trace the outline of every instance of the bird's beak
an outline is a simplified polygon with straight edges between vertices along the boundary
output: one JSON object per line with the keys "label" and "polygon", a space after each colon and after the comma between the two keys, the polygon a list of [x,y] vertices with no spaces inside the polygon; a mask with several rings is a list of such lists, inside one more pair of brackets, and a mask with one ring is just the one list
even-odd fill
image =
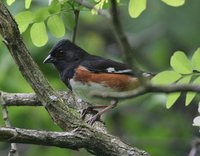
{"label": "bird's beak", "polygon": [[48,55],[43,62],[44,63],[51,63],[55,62],[56,59],[50,55]]}

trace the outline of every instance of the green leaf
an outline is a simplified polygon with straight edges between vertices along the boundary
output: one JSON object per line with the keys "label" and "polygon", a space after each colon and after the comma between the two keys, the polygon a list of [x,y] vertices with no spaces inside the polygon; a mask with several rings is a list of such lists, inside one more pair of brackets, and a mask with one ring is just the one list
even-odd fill
{"label": "green leaf", "polygon": [[55,15],[51,17],[48,19],[47,25],[52,34],[56,37],[59,38],[63,36],[64,36],[65,32],[65,27],[63,22],[59,16],[57,15]]}
{"label": "green leaf", "polygon": [[148,0],[130,0],[129,3],[128,10],[129,14],[132,18],[136,18],[146,9],[147,1]]}
{"label": "green leaf", "polygon": [[36,12],[35,17],[35,22],[42,22],[47,19],[48,16],[49,18],[50,12],[49,14],[48,8],[44,8],[40,9]]}
{"label": "green leaf", "polygon": [[176,7],[183,5],[185,2],[185,0],[161,0],[168,5]]}
{"label": "green leaf", "polygon": [[[166,105],[166,106],[168,110],[171,106],[175,105],[174,104],[180,96],[182,94],[179,92],[175,92],[177,93],[172,93],[168,94]],[[184,77],[176,84],[180,84],[178,85],[183,84],[188,84],[190,81],[192,76],[190,75],[185,77]]]}
{"label": "green leaf", "polygon": [[60,12],[61,8],[61,5],[58,0],[53,0],[51,4],[48,8],[49,13],[53,14],[56,13]]}
{"label": "green leaf", "polygon": [[33,44],[37,46],[38,47],[40,47],[46,44],[48,40],[47,32],[46,31],[46,27],[44,23],[45,22],[41,22],[37,23],[34,23],[32,26],[30,31],[31,37]]}
{"label": "green leaf", "polygon": [[168,109],[174,105],[174,104],[180,96],[182,94],[179,92],[177,93],[170,93],[167,97],[167,101],[166,105],[167,109]]}
{"label": "green leaf", "polygon": [[178,73],[174,71],[164,71],[159,73],[151,79],[151,81],[153,84],[160,85],[167,85],[172,83],[176,81],[181,78],[181,75]]}
{"label": "green leaf", "polygon": [[16,1],[14,0],[7,0],[7,4],[10,6],[11,5]]}
{"label": "green leaf", "polygon": [[183,53],[185,52],[177,51],[172,55],[172,56],[170,60],[170,64],[173,69],[177,72],[181,74],[189,74],[193,72],[192,66],[190,62],[187,58],[185,54]]}
{"label": "green leaf", "polygon": [[28,9],[29,9],[31,4],[32,0],[25,0],[25,8]]}
{"label": "green leaf", "polygon": [[15,19],[18,25],[20,32],[21,33],[23,33],[28,28],[29,24],[33,22],[34,16],[34,14],[32,12],[28,11],[23,11],[25,12],[21,12],[15,16]]}
{"label": "green leaf", "polygon": [[[186,95],[186,100],[185,105],[188,106],[191,102],[197,93],[195,92],[188,92]],[[193,82],[192,84],[195,85],[200,85],[200,77],[197,77]]]}
{"label": "green leaf", "polygon": [[200,48],[198,48],[194,53],[192,57],[192,64],[194,68],[198,71],[200,71]]}
{"label": "green leaf", "polygon": [[96,11],[102,9],[105,3],[107,3],[107,0],[102,0],[100,1],[96,1],[97,3],[91,11],[91,12],[93,15],[97,15],[99,13]]}

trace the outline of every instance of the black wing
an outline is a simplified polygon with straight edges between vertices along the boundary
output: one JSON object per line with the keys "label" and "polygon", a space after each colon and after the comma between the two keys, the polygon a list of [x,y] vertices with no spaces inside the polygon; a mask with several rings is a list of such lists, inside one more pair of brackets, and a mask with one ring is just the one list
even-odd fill
{"label": "black wing", "polygon": [[109,59],[105,59],[101,57],[91,55],[87,57],[84,61],[80,63],[80,65],[84,65],[83,66],[88,68],[90,71],[98,73],[98,72],[105,73],[110,73],[121,74],[134,75],[133,71],[125,65],[125,64],[113,61]]}

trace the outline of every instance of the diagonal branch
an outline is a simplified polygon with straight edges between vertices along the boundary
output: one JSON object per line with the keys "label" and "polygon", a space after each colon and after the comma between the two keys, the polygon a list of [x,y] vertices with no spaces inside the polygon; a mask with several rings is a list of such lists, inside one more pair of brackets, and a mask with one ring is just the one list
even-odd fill
{"label": "diagonal branch", "polygon": [[132,59],[134,58],[133,55],[133,51],[124,32],[122,28],[122,26],[121,22],[119,18],[119,12],[117,7],[117,3],[116,0],[112,0],[110,1],[111,3],[111,13],[112,17],[111,15],[112,23],[114,24],[112,24],[115,31],[115,34],[117,38],[119,41],[121,47],[123,51],[125,59],[125,61],[129,67],[133,68],[133,69],[136,73],[140,73],[140,71],[136,66],[135,61]]}
{"label": "diagonal branch", "polygon": [[[33,60],[31,56],[21,38],[17,25],[12,16],[5,6],[4,6],[2,2],[0,0],[0,33],[7,47],[19,69],[24,77],[28,82],[37,95],[42,104],[46,109],[55,122],[61,127],[66,130],[75,128],[80,124],[80,120],[78,120],[77,115],[77,114],[71,112],[70,109],[63,104],[61,99],[60,98],[52,88],[44,77],[44,76],[39,69],[37,65]],[[72,124],[66,124],[66,118],[70,120],[68,122]],[[61,117],[60,114],[64,114]],[[76,125],[71,123],[77,123]]]}

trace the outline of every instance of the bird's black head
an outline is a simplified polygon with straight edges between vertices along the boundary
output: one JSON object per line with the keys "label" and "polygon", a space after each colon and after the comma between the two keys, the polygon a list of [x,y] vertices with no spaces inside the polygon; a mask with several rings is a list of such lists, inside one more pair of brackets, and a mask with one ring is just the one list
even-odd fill
{"label": "bird's black head", "polygon": [[62,39],[64,40],[61,40],[53,46],[53,47],[49,53],[49,54],[43,62],[44,63],[53,63],[57,69],[58,69],[61,73],[64,69],[69,68],[69,66],[74,66],[74,65],[79,63],[84,57],[88,55],[85,51],[76,45],[74,44],[70,41],[66,39]]}

